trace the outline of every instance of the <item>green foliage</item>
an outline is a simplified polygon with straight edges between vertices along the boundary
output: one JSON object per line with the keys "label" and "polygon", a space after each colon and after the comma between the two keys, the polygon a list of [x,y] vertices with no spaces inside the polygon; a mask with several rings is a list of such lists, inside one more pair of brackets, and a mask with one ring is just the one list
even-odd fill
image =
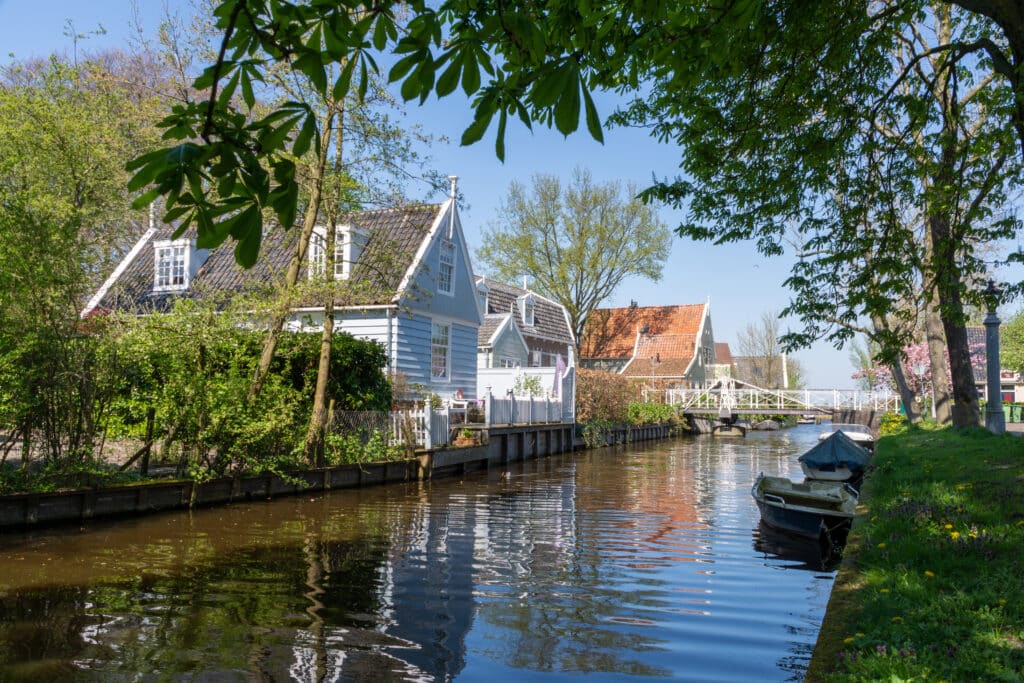
{"label": "green foliage", "polygon": [[599,419],[592,419],[585,423],[582,430],[582,438],[584,443],[587,448],[596,448],[606,446],[612,441],[611,436],[615,428],[620,425],[612,421]]}
{"label": "green foliage", "polygon": [[916,429],[880,440],[874,460],[875,469],[867,478],[860,499],[865,511],[856,519],[845,551],[849,558],[837,579],[809,676],[809,680],[946,680],[950,681],[1017,680],[1022,666],[1019,635],[1024,627],[1024,585],[1019,579],[1024,530],[1020,508],[1019,481],[1024,475],[1024,441],[1013,435],[995,436],[983,430],[932,429]]}
{"label": "green foliage", "polygon": [[880,436],[889,436],[903,433],[907,430],[908,424],[906,416],[900,413],[887,412],[883,415],[880,422],[879,431]]}
{"label": "green foliage", "polygon": [[513,393],[517,396],[542,396],[547,393],[542,384],[541,378],[537,375],[520,374],[516,376],[513,385]]}
{"label": "green foliage", "polygon": [[1000,364],[1002,369],[1020,373],[1024,373],[1024,313],[1018,312],[1000,327]]}
{"label": "green foliage", "polygon": [[326,437],[327,464],[332,466],[348,464],[353,464],[383,462],[402,460],[405,456],[405,452],[401,445],[390,445],[385,433],[375,430],[366,434],[352,433],[339,434],[330,432]]}
{"label": "green foliage", "polygon": [[658,281],[670,250],[670,230],[657,216],[656,208],[637,199],[639,188],[629,184],[625,189],[617,182],[595,183],[589,172],[577,168],[571,182],[564,187],[557,177],[540,173],[533,175],[531,192],[517,182],[513,182],[499,211],[498,219],[485,233],[482,246],[476,252],[477,259],[498,279],[514,283],[524,274],[531,275],[531,287],[566,307],[574,337],[579,340],[587,316],[614,292],[625,278],[636,276]]}
{"label": "green foliage", "polygon": [[670,405],[659,403],[649,403],[631,402],[627,408],[627,417],[630,423],[636,425],[661,424],[673,422],[678,418],[676,409]]}

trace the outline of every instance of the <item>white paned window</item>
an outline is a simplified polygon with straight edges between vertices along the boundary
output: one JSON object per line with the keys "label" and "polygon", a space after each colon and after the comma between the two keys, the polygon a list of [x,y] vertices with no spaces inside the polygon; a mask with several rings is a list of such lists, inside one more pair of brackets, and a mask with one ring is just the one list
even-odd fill
{"label": "white paned window", "polygon": [[500,359],[500,368],[515,368],[520,367],[520,363],[518,360],[513,358],[504,357]]}
{"label": "white paned window", "polygon": [[317,277],[322,277],[325,271],[326,257],[326,238],[322,231],[316,229],[310,237],[308,265],[309,263],[309,275],[311,279]]}
{"label": "white paned window", "polygon": [[530,367],[542,367],[542,359],[543,355],[541,351],[534,350],[530,352]]}
{"label": "white paned window", "polygon": [[450,325],[445,323],[434,323],[432,327],[431,350],[431,377],[435,380],[450,380],[449,364],[450,352]]}
{"label": "white paned window", "polygon": [[186,243],[164,243],[155,245],[155,289],[162,291],[186,289],[188,285],[188,254],[189,248]]}
{"label": "white paned window", "polygon": [[454,243],[446,240],[441,242],[439,253],[438,290],[439,292],[450,295],[454,293],[455,263],[455,247]]}
{"label": "white paned window", "polygon": [[520,311],[523,323],[524,326],[531,327],[535,325],[535,301],[532,295],[527,295],[519,299],[520,305]]}

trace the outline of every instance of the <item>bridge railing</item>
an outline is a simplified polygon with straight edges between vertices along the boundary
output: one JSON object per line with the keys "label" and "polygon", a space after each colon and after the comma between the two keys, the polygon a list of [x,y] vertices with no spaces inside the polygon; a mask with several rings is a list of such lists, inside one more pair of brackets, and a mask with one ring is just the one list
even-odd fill
{"label": "bridge railing", "polygon": [[802,411],[811,412],[846,410],[866,410],[897,411],[899,403],[898,395],[888,392],[873,392],[857,390],[770,390],[746,388],[723,389],[670,389],[665,392],[665,402],[685,410],[719,410],[723,408],[735,410],[776,410],[790,412]]}

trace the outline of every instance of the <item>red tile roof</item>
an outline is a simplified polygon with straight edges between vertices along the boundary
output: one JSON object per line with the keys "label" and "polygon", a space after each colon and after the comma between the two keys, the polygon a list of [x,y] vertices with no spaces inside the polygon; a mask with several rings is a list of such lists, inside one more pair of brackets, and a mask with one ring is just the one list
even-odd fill
{"label": "red tile roof", "polygon": [[[704,312],[704,304],[668,306],[630,307],[595,310],[587,319],[580,348],[580,359],[624,359],[632,357],[637,343],[637,333],[643,331],[645,336],[651,339],[664,336],[665,341],[649,342],[655,355],[664,348],[668,354],[661,353],[662,358],[692,358],[695,338],[699,331]],[[690,336],[688,356],[680,355],[684,349],[686,336]]]}
{"label": "red tile roof", "polygon": [[728,343],[721,342],[717,342],[714,344],[716,360],[716,364],[733,364],[733,358]]}

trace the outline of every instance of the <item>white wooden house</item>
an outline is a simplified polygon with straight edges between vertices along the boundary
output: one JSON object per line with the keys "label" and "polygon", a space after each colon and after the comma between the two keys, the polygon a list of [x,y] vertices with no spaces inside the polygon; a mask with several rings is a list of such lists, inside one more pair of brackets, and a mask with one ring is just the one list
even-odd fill
{"label": "white wooden house", "polygon": [[[475,278],[455,200],[455,177],[449,198],[444,203],[351,213],[343,217],[336,227],[335,278],[363,283],[358,305],[342,305],[334,310],[335,329],[382,343],[389,357],[389,372],[403,374],[408,382],[445,399],[475,399],[477,383],[477,341],[483,313],[476,291]],[[230,244],[211,250],[196,249],[194,236],[172,239],[172,226],[150,229],[82,311],[83,316],[106,310],[126,310],[140,315],[169,310],[176,299],[185,297],[218,301],[233,294],[264,291],[281,279],[296,246],[299,230],[267,229],[258,262],[248,271],[236,265]],[[291,330],[314,332],[322,329],[324,306],[312,299],[292,308],[288,325]],[[318,227],[303,274],[304,278],[323,277],[326,228]]]}

